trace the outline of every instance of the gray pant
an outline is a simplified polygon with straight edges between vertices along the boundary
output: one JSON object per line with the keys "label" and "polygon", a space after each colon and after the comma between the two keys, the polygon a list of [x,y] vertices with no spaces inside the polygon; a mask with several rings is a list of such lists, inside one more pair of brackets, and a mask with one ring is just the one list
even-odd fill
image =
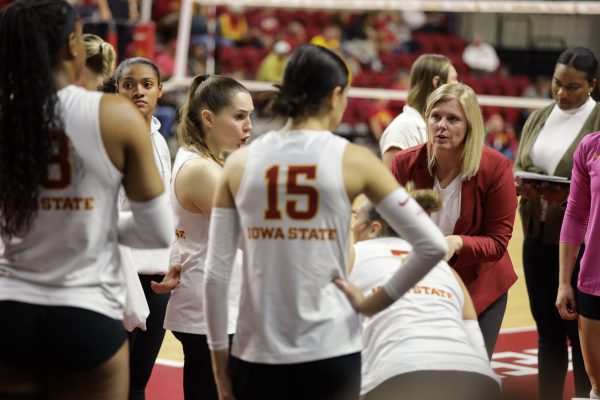
{"label": "gray pant", "polygon": [[507,293],[505,293],[480,314],[478,318],[479,325],[482,332],[484,341],[489,358],[491,359],[495,345],[497,341],[507,304]]}

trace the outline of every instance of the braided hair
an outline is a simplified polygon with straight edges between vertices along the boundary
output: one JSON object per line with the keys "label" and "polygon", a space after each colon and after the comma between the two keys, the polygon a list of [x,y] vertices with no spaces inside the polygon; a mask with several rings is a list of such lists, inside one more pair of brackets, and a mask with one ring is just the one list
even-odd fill
{"label": "braided hair", "polygon": [[40,182],[47,176],[47,165],[53,151],[54,140],[65,134],[59,112],[57,91],[52,72],[54,67],[58,64],[61,52],[74,26],[74,9],[65,0],[19,0],[0,11],[0,99],[0,234],[9,237],[26,231],[37,213]]}

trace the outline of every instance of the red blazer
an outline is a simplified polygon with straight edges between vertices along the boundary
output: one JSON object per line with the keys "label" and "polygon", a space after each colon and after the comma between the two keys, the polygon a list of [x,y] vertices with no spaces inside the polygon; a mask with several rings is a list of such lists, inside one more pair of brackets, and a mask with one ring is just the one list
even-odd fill
{"label": "red blazer", "polygon": [[[512,171],[512,164],[508,159],[488,146],[484,146],[479,169],[474,177],[462,182],[461,197],[461,212],[455,226],[453,234],[462,236],[464,245],[460,253],[449,262],[463,280],[473,300],[477,314],[481,314],[488,306],[508,291],[517,278],[507,248],[508,243],[511,238],[517,205],[517,196]],[[397,153],[392,164],[392,173],[403,186],[409,181],[414,181],[416,188],[433,188],[435,178],[428,172],[426,144],[422,144]]]}

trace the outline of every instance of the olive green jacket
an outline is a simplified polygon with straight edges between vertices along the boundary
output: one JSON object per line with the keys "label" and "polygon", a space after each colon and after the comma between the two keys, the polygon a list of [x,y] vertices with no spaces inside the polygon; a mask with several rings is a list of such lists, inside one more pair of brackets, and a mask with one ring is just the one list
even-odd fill
{"label": "olive green jacket", "polygon": [[[541,209],[541,203],[539,199],[529,200],[521,197],[519,211],[525,237],[537,238],[541,233],[544,244],[558,244],[564,212],[563,206],[555,203],[548,204],[543,232],[540,232],[541,225],[540,221]],[[540,132],[552,110],[555,102],[548,106],[537,110],[529,116],[522,130],[519,147],[514,166],[514,171],[526,171],[540,173],[544,173],[534,166],[529,154]],[[600,105],[597,104],[585,122],[579,134],[566,150],[564,156],[557,165],[554,175],[571,178],[573,154],[584,136],[593,132],[600,131]]]}

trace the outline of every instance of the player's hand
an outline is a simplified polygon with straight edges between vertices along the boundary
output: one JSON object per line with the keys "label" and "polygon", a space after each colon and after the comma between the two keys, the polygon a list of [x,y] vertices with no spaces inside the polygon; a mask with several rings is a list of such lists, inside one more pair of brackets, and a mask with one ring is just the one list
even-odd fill
{"label": "player's hand", "polygon": [[562,318],[566,320],[575,320],[578,318],[577,307],[576,303],[573,289],[571,285],[564,285],[560,284],[559,287],[556,302],[556,306]]}
{"label": "player's hand", "polygon": [[182,266],[180,264],[171,266],[161,282],[151,281],[151,287],[153,291],[157,294],[162,294],[167,293],[175,289],[175,287],[179,284]]}
{"label": "player's hand", "polygon": [[365,297],[362,291],[356,286],[352,282],[345,281],[340,278],[336,278],[333,282],[347,297],[355,311],[359,312],[363,312],[363,306],[365,301]]}
{"label": "player's hand", "polygon": [[455,254],[459,254],[463,246],[463,241],[461,236],[457,235],[451,235],[444,238],[446,239],[448,246],[448,251],[445,257],[444,258],[445,261],[449,261],[454,255]]}

